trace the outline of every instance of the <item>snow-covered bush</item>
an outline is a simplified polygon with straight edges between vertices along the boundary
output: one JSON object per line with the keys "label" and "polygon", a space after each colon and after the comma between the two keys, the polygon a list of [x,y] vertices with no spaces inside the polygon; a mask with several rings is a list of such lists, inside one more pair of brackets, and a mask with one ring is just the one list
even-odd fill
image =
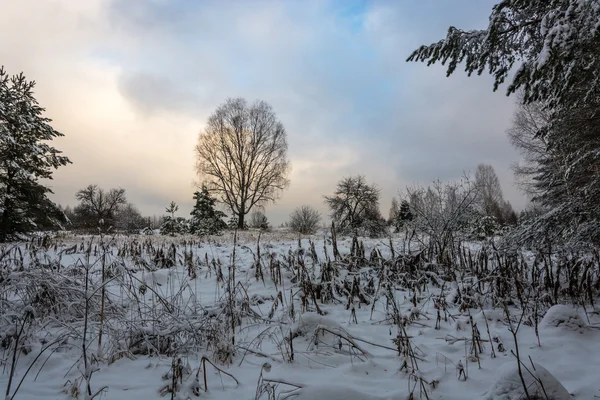
{"label": "snow-covered bush", "polygon": [[266,230],[270,229],[270,225],[266,216],[261,210],[254,210],[250,215],[248,226],[255,229]]}
{"label": "snow-covered bush", "polygon": [[306,205],[303,205],[292,212],[288,226],[292,231],[303,234],[312,234],[316,232],[319,227],[321,217],[318,211],[310,206]]}

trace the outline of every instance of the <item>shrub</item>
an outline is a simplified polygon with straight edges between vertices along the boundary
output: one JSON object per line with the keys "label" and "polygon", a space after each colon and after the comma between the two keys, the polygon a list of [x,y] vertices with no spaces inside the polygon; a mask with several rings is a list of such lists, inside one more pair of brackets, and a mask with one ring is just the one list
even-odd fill
{"label": "shrub", "polygon": [[318,229],[321,218],[320,213],[315,209],[308,205],[304,205],[294,210],[290,217],[289,227],[295,232],[303,234],[314,234]]}

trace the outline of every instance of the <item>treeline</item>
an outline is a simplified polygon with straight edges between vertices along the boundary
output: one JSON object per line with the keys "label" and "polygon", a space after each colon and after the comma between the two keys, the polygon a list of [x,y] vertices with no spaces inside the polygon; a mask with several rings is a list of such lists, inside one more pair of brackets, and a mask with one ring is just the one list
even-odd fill
{"label": "treeline", "polygon": [[136,206],[127,201],[125,189],[120,188],[106,190],[93,184],[78,191],[75,196],[80,203],[73,208],[67,207],[61,208],[65,216],[65,228],[70,230],[91,233],[103,232],[111,230],[116,230],[129,233],[137,232],[146,227],[151,228],[159,223],[159,217],[143,217]]}
{"label": "treeline", "polygon": [[[235,214],[225,223],[226,214],[217,209],[217,201],[209,192],[206,186],[202,185],[201,189],[193,194],[195,204],[188,218],[175,215],[180,208],[173,200],[166,208],[164,214],[159,216],[144,216],[135,205],[127,200],[125,189],[119,188],[105,189],[93,184],[78,191],[75,196],[79,203],[74,208],[58,206],[59,211],[63,214],[61,218],[61,229],[90,234],[103,233],[150,234],[158,233],[169,235],[183,234],[204,235],[214,235],[219,234],[226,229],[238,229],[238,222]],[[252,228],[267,230],[271,228],[267,218],[261,210],[255,210],[245,225],[245,229]],[[55,225],[51,226],[51,230],[56,229]]]}

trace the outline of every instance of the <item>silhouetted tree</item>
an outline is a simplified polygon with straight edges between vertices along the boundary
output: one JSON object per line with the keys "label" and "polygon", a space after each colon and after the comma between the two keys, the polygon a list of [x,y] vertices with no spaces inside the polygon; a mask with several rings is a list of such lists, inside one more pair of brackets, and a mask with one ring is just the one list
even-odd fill
{"label": "silhouetted tree", "polygon": [[150,225],[148,220],[142,216],[140,212],[135,205],[127,202],[124,206],[120,207],[116,213],[115,218],[115,227],[120,230],[129,233],[138,233],[144,228]]}
{"label": "silhouetted tree", "polygon": [[118,188],[107,191],[93,184],[85,188],[78,191],[75,197],[80,202],[74,209],[75,214],[78,227],[90,230],[94,230],[98,228],[105,231],[115,226],[116,222],[115,218],[120,208],[127,204],[125,189]]}
{"label": "silhouetted tree", "polygon": [[386,231],[385,225],[385,221],[382,217],[379,210],[379,190],[373,185],[368,185],[363,175],[344,178],[338,184],[335,192],[333,196],[325,196],[325,199],[331,210],[331,217],[339,232],[345,234],[363,234],[374,237],[383,235]]}
{"label": "silhouetted tree", "polygon": [[290,217],[289,226],[293,231],[298,233],[305,234],[314,234],[318,229],[321,218],[320,213],[315,209],[307,205],[304,205],[294,210]]}
{"label": "silhouetted tree", "polygon": [[501,188],[499,179],[493,167],[487,164],[479,164],[475,174],[475,187],[478,191],[478,195],[476,203],[478,210],[482,216],[491,217],[500,225],[516,223],[517,218],[510,202],[504,200],[503,193]]}

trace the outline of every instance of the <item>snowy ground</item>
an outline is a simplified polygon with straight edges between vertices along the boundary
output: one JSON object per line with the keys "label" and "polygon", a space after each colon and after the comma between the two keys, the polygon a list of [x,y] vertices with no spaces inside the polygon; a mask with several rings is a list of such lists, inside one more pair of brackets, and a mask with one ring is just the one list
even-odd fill
{"label": "snowy ground", "polygon": [[[288,390],[298,399],[407,399],[412,391],[414,399],[526,399],[512,351],[516,348],[502,309],[484,308],[489,334],[483,312],[476,308],[459,311],[452,301],[456,282],[441,288],[428,285],[426,291],[415,293],[396,286],[394,295],[401,315],[407,318],[405,329],[416,359],[399,357],[395,340],[399,328],[391,323],[384,299],[373,296],[369,305],[354,303],[356,323],[344,297],[339,305],[332,302],[317,304],[324,315],[319,315],[311,303],[303,311],[300,299],[303,294],[293,281],[294,272],[282,269],[283,280],[275,286],[267,270],[271,255],[279,260],[298,253],[298,239],[293,235],[277,233],[263,235],[260,242],[265,281],[257,280],[254,267],[257,233],[248,233],[239,238],[235,253],[235,275],[248,295],[250,311],[255,317],[243,317],[235,330],[235,354],[230,364],[217,362],[214,347],[182,350],[175,356],[130,355],[119,358],[109,336],[119,334],[107,320],[102,351],[98,352],[98,315],[90,316],[88,352],[101,355],[90,384],[93,391],[106,387],[99,399],[152,399],[161,397],[160,390],[172,382],[168,376],[174,358],[181,358],[184,366],[181,386],[176,398],[194,398],[194,385],[200,392],[200,397],[218,399],[255,399],[262,365],[268,363],[262,372],[263,384],[278,383],[274,394],[284,399]],[[600,341],[599,316],[595,311],[556,306],[540,323],[539,345],[533,326],[520,324],[518,339],[524,377],[531,396],[540,391],[533,374],[540,379],[549,398],[593,399],[600,397],[600,352],[596,349]],[[162,296],[184,311],[177,318],[196,313],[205,314],[218,307],[228,291],[225,282],[218,282],[216,270],[204,263],[219,259],[226,277],[233,253],[233,239],[229,233],[210,243],[198,242],[182,245],[182,239],[139,237],[137,244],[147,242],[168,249],[171,242],[176,243],[177,261],[175,267],[158,269],[141,266],[145,256],[122,251],[133,238],[120,238],[113,241],[107,260],[118,261],[132,273],[134,286],[147,285],[147,290],[138,293],[139,301],[149,308]],[[85,386],[82,382],[81,340],[72,339],[55,351],[49,350],[36,360],[15,397],[19,399],[66,399],[75,382],[80,398],[85,398]],[[11,394],[43,346],[67,328],[81,333],[81,321],[74,321],[71,329],[48,317],[29,344],[31,352],[19,355]],[[49,265],[60,260],[62,274],[85,262],[86,256],[80,245],[88,246],[90,237],[67,237],[48,249],[41,260]],[[144,324],[149,333],[155,328],[148,313],[144,319],[134,318],[136,304],[126,299],[116,277],[106,288],[109,298],[131,315],[132,325]],[[377,247],[384,258],[390,258],[389,240],[364,239],[365,255]],[[325,251],[333,259],[331,243],[321,237],[312,237],[319,264],[326,260]],[[203,370],[198,371],[203,355],[237,379],[240,384],[206,364],[208,392],[204,393]],[[5,388],[9,379],[11,353],[2,349],[3,372],[0,376],[0,387]],[[480,332],[483,351],[480,355],[471,353],[473,333],[470,316]],[[442,317],[439,329],[435,329],[437,313],[434,299],[447,299],[447,318]],[[191,280],[183,255],[184,251],[192,251],[196,278]],[[338,247],[342,255],[350,253],[351,238],[338,238]],[[293,335],[294,361],[289,363],[286,344],[291,331]],[[373,268],[365,267],[357,273],[366,281]],[[22,245],[24,263],[36,258]],[[305,237],[301,242],[305,258],[309,251],[309,241]],[[403,248],[401,239],[393,239],[395,252]],[[283,295],[272,315],[273,304],[280,290]],[[2,301],[16,301],[10,293],[2,293]],[[59,253],[77,244],[77,250],[74,254]],[[459,377],[458,364],[463,364],[466,379]],[[123,331],[139,330],[139,326],[122,326]],[[294,316],[291,312],[290,291],[294,297]],[[18,279],[20,272],[13,270],[8,277]],[[89,279],[97,285],[100,279],[96,273]],[[91,262],[100,259],[101,251],[97,251]],[[216,313],[213,318],[224,319],[224,314]],[[5,329],[3,338],[15,333]],[[40,343],[41,331],[48,338]],[[93,268],[97,273],[100,266],[99,260]],[[400,370],[405,360],[409,368]],[[260,398],[269,399],[266,391]],[[319,276],[318,265],[313,274]],[[536,366],[534,372],[529,356]],[[412,303],[417,295],[417,307]],[[8,245],[0,253],[10,250]]]}

